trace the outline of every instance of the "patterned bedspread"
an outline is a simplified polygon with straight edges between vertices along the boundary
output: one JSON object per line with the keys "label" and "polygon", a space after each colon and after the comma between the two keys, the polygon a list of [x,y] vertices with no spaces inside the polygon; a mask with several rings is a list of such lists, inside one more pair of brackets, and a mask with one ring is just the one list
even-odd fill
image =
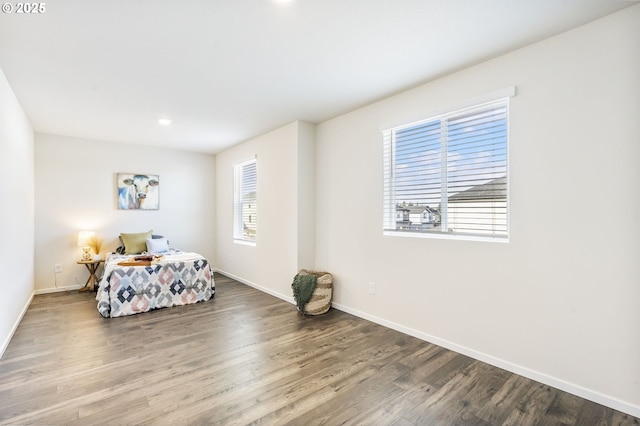
{"label": "patterned bedspread", "polygon": [[118,263],[131,258],[133,256],[111,253],[106,257],[104,271],[100,281],[96,298],[98,311],[104,317],[115,317],[135,314],[165,307],[190,304],[208,300],[215,294],[215,286],[212,270],[208,260],[196,253],[179,252],[173,251],[148,266],[119,266]]}

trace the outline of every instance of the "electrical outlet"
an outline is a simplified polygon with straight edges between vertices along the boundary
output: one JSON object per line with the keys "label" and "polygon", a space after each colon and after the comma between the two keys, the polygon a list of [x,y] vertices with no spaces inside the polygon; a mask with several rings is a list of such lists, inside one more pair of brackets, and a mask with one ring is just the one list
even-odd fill
{"label": "electrical outlet", "polygon": [[54,265],[54,269],[55,273],[61,273],[62,271],[62,264],[57,263],[57,264]]}
{"label": "electrical outlet", "polygon": [[375,283],[373,282],[369,282],[368,289],[369,294],[374,295],[375,293]]}

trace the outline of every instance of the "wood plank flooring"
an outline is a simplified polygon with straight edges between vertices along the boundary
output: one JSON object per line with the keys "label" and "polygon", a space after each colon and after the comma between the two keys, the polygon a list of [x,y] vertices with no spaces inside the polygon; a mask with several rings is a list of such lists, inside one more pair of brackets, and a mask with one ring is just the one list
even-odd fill
{"label": "wood plank flooring", "polygon": [[409,336],[333,309],[321,317],[299,317],[294,306],[216,273],[217,292],[214,300],[194,305],[164,309],[123,318],[104,319],[98,315],[93,293],[68,292],[36,296],[0,362],[0,424],[84,425],[183,424],[243,425],[247,424],[294,425],[639,425],[638,419]]}

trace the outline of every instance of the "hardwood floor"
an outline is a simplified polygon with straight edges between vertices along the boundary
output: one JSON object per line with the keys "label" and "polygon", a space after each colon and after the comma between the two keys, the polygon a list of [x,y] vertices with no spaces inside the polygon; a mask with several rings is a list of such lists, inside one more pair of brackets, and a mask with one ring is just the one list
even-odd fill
{"label": "hardwood floor", "polygon": [[88,425],[93,424],[163,424],[377,425],[638,425],[640,420],[445,349],[333,309],[323,316],[302,318],[292,305],[217,274],[215,299],[201,304],[164,309],[123,318],[104,319],[98,315],[94,294],[71,292],[36,296],[0,362],[0,424]]}

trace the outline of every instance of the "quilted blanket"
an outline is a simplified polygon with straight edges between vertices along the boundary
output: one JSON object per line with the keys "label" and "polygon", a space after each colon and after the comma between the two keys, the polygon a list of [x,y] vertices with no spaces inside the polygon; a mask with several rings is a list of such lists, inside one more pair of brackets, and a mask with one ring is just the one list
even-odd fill
{"label": "quilted blanket", "polygon": [[190,304],[208,300],[215,294],[215,285],[211,267],[207,259],[197,253],[179,252],[174,251],[146,266],[121,266],[117,264],[132,257],[113,253],[109,254],[105,261],[104,273],[101,277],[96,298],[98,311],[104,317],[116,317],[135,314],[165,307]]}

